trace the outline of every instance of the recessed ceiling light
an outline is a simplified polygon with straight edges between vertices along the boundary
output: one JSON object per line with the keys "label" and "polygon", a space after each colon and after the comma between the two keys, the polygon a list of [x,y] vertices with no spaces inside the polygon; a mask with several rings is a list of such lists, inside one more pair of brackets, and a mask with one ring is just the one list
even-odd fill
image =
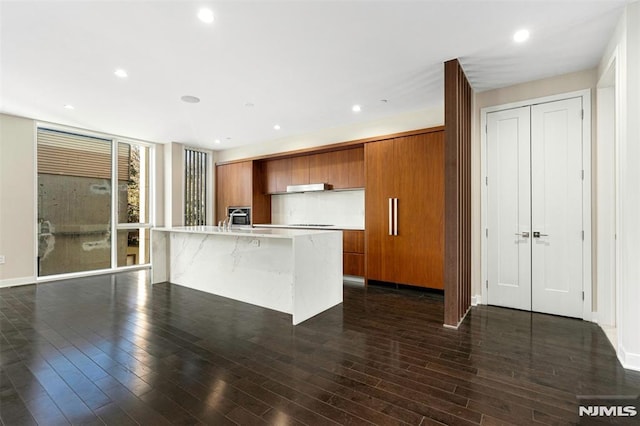
{"label": "recessed ceiling light", "polygon": [[189,95],[185,95],[181,97],[181,99],[182,101],[188,103],[199,103],[200,101],[201,100],[197,97]]}
{"label": "recessed ceiling light", "polygon": [[217,139],[215,140],[214,141],[215,144],[219,144],[222,142],[218,139]]}
{"label": "recessed ceiling light", "polygon": [[212,10],[205,8],[201,8],[203,9],[200,9],[197,16],[203,22],[208,24],[213,22],[214,20],[214,15]]}
{"label": "recessed ceiling light", "polygon": [[114,73],[117,77],[122,78],[127,78],[128,76],[127,72],[123,69],[116,69]]}
{"label": "recessed ceiling light", "polygon": [[514,41],[520,43],[525,41],[529,38],[530,34],[528,30],[524,29],[521,29],[516,32],[513,37]]}
{"label": "recessed ceiling light", "polygon": [[64,108],[69,110],[73,110],[74,108],[75,107],[69,104],[65,104],[67,105],[64,105]]}
{"label": "recessed ceiling light", "polygon": [[355,105],[352,107],[352,111],[355,112],[360,112],[361,110],[361,106],[359,105]]}
{"label": "recessed ceiling light", "polygon": [[280,125],[276,124],[272,127],[276,130],[280,130],[281,126],[280,128]]}

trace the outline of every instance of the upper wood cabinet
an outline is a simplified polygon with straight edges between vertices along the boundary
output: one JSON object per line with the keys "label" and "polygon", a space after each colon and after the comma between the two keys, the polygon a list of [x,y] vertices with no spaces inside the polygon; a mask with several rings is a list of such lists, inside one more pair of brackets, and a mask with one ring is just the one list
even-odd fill
{"label": "upper wood cabinet", "polygon": [[266,188],[268,193],[286,192],[286,186],[292,184],[292,158],[284,158],[280,159],[267,160],[265,163],[265,170],[267,183]]}
{"label": "upper wood cabinet", "polygon": [[348,187],[353,188],[365,188],[365,173],[364,150],[364,146],[362,146],[357,148],[346,150],[347,155],[346,162],[348,173]]}
{"label": "upper wood cabinet", "polygon": [[310,176],[310,155],[305,155],[291,158],[291,184],[307,184],[311,183]]}
{"label": "upper wood cabinet", "polygon": [[265,160],[266,167],[267,193],[273,193],[286,192],[286,185],[295,185],[313,183],[329,183],[336,189],[364,188],[364,148],[360,146],[354,148],[318,153],[302,155],[288,158]]}
{"label": "upper wood cabinet", "polygon": [[216,217],[215,222],[223,220],[227,217],[227,208],[230,206],[251,206],[252,202],[252,182],[253,178],[252,167],[252,161],[245,161],[243,162],[233,163],[216,166]]}
{"label": "upper wood cabinet", "polygon": [[366,174],[365,220],[366,262],[366,278],[370,279],[439,289],[443,289],[444,257],[444,131],[438,131],[365,144]]}

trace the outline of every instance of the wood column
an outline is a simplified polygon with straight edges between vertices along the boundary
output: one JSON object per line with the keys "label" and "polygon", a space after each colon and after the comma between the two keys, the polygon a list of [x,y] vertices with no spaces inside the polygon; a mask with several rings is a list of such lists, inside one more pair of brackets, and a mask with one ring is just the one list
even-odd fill
{"label": "wood column", "polygon": [[444,63],[445,85],[445,246],[444,279],[445,304],[444,309],[444,326],[457,328],[464,318],[471,305],[471,113],[472,89],[458,60],[454,59]]}

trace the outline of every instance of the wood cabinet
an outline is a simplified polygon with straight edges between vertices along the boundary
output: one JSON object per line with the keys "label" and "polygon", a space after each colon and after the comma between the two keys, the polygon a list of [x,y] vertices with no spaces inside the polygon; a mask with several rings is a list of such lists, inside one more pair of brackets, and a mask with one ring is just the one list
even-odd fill
{"label": "wood cabinet", "polygon": [[346,150],[347,156],[345,160],[345,164],[348,174],[347,176],[348,188],[365,188],[365,173],[364,150],[364,146],[357,148]]}
{"label": "wood cabinet", "polygon": [[365,250],[364,239],[364,231],[356,230],[343,230],[343,274],[347,275],[364,276],[365,269],[364,267],[365,261],[364,248]]}
{"label": "wood cabinet", "polygon": [[277,193],[286,192],[286,185],[294,185],[314,183],[330,183],[334,189],[340,189],[363,188],[365,183],[364,174],[364,146],[359,147],[326,152],[308,154],[285,158],[265,160],[267,184],[266,188],[268,193]]}
{"label": "wood cabinet", "polygon": [[230,206],[250,206],[252,202],[252,161],[245,161],[216,166],[216,213],[215,224],[219,221],[224,220],[227,216],[227,208]]}
{"label": "wood cabinet", "polygon": [[266,177],[267,183],[266,188],[268,193],[274,193],[285,192],[287,185],[292,184],[292,162],[291,158],[285,158],[281,159],[266,160],[265,164],[266,168]]}
{"label": "wood cabinet", "polygon": [[291,184],[307,184],[311,183],[310,178],[310,169],[309,165],[310,155],[305,155],[291,158]]}
{"label": "wood cabinet", "polygon": [[266,178],[265,164],[248,160],[240,162],[216,165],[216,211],[214,223],[224,220],[227,216],[227,209],[231,206],[248,206],[252,208],[252,223],[271,223],[271,204],[270,197],[265,194]]}
{"label": "wood cabinet", "polygon": [[[365,175],[366,187],[365,208],[366,278],[370,279],[439,289],[443,289],[444,255],[444,131],[436,131],[365,144]],[[397,208],[393,200],[397,198]]]}

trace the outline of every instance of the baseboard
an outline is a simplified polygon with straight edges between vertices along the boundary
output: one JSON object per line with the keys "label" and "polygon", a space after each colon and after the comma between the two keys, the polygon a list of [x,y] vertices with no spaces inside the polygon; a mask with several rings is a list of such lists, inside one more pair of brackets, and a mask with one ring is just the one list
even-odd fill
{"label": "baseboard", "polygon": [[619,360],[624,368],[636,371],[640,371],[640,354],[626,352],[623,346],[619,344],[617,354]]}
{"label": "baseboard", "polygon": [[471,310],[471,306],[469,306],[469,307],[461,318],[456,325],[443,324],[443,327],[446,328],[451,329],[458,330],[460,326],[464,321],[467,315],[470,311]]}
{"label": "baseboard", "polygon": [[471,306],[476,306],[480,304],[482,304],[482,296],[480,295],[476,295],[471,297]]}
{"label": "baseboard", "polygon": [[0,280],[0,288],[10,287],[24,285],[34,284],[37,282],[36,281],[35,277],[21,277],[17,278],[5,279]]}
{"label": "baseboard", "polygon": [[343,281],[352,284],[356,284],[364,286],[365,284],[364,278],[359,276],[345,275],[343,275]]}

